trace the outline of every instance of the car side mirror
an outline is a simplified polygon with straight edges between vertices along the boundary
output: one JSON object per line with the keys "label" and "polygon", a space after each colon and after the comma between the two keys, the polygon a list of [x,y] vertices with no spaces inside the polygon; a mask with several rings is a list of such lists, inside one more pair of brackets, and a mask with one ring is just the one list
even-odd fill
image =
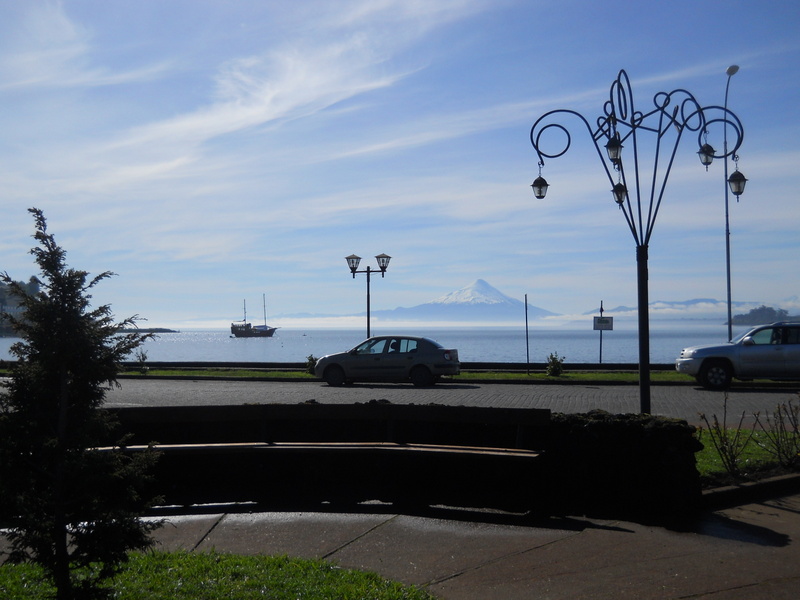
{"label": "car side mirror", "polygon": [[755,343],[752,337],[748,336],[742,339],[742,345],[749,346],[755,345]]}

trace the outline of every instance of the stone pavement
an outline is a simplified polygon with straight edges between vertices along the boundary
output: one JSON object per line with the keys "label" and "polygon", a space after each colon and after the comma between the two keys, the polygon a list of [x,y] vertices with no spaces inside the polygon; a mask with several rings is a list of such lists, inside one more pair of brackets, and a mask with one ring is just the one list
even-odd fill
{"label": "stone pavement", "polygon": [[[121,379],[121,387],[112,389],[107,393],[105,405],[110,407],[161,406],[184,406],[271,403],[294,404],[311,401],[322,403],[351,403],[384,400],[394,403],[436,404],[517,408],[548,408],[555,412],[572,413],[600,409],[613,413],[638,413],[640,408],[638,385],[626,385],[471,383],[444,382],[430,388],[415,388],[409,384],[358,384],[335,389],[315,380],[300,382],[276,381]],[[746,412],[750,423],[754,413],[773,412],[777,404],[797,400],[800,383],[778,386],[734,385],[728,393],[705,390],[691,383],[677,385],[654,385],[651,389],[653,414],[683,419],[699,425],[698,412],[722,416],[723,403],[728,396],[728,414],[733,421]]]}
{"label": "stone pavement", "polygon": [[699,515],[694,521],[675,527],[580,517],[534,519],[529,516],[433,509],[426,515],[396,514],[368,505],[359,513],[309,512],[245,512],[171,516],[156,535],[162,549],[293,556],[326,559],[342,567],[374,571],[385,577],[424,588],[440,598],[458,600],[572,599],[607,598],[657,599],[706,598],[710,600],[797,599],[800,587],[800,493]]}

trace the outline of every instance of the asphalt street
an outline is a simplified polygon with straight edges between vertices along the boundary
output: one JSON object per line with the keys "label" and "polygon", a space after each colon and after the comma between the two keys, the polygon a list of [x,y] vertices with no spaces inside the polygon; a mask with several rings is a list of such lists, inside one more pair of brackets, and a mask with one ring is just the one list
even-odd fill
{"label": "asphalt street", "polygon": [[[106,407],[175,406],[313,402],[326,403],[363,403],[375,400],[402,404],[406,403],[529,408],[549,408],[554,412],[575,413],[598,409],[614,413],[639,413],[639,389],[636,385],[524,384],[444,382],[429,388],[416,388],[408,384],[363,384],[334,388],[315,380],[304,382],[227,380],[221,381],[146,379],[122,379],[120,387],[111,389],[106,396]],[[722,422],[727,395],[727,422],[734,425],[744,412],[747,424],[753,422],[753,413],[772,413],[777,405],[798,399],[800,385],[776,387],[749,385],[735,386],[727,392],[709,391],[692,384],[676,385],[654,385],[651,389],[651,412],[656,415],[685,419],[691,423],[700,424],[699,414],[716,415]]]}

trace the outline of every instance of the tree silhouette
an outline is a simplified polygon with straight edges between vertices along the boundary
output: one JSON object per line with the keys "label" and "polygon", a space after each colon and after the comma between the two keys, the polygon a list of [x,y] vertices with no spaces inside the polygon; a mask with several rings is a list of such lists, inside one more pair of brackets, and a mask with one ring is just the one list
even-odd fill
{"label": "tree silhouette", "polygon": [[41,564],[53,579],[59,600],[99,597],[108,591],[101,586],[127,559],[128,550],[146,548],[152,544],[149,533],[161,523],[141,521],[140,515],[150,504],[141,491],[147,483],[147,472],[157,458],[154,451],[128,457],[117,448],[98,448],[114,432],[114,421],[100,408],[109,385],[114,385],[123,360],[150,336],[136,332],[121,334],[123,328],[135,326],[136,316],[115,324],[109,305],[91,308],[89,290],[114,273],[105,272],[89,280],[86,272],[66,267],[65,252],[48,232],[43,212],[32,207],[38,246],[30,250],[42,274],[25,284],[13,281],[5,271],[0,277],[23,310],[19,316],[6,316],[21,340],[10,348],[17,360],[0,396],[0,518],[8,529],[9,561],[31,561]]}

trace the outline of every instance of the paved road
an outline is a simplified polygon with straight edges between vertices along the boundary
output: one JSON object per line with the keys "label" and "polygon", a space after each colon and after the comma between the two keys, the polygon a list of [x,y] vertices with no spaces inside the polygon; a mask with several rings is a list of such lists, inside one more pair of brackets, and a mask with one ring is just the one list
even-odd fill
{"label": "paved road", "polygon": [[[258,403],[300,403],[310,401],[325,403],[349,403],[385,400],[394,403],[437,404],[530,408],[548,408],[556,412],[570,413],[601,409],[614,413],[639,413],[639,391],[636,385],[585,385],[441,383],[431,388],[421,388],[400,384],[360,384],[334,389],[318,381],[297,382],[211,381],[126,379],[121,381],[121,388],[111,390],[107,396],[106,406],[180,406]],[[699,423],[698,413],[715,414],[722,420],[725,393],[704,390],[694,385],[654,385],[651,391],[651,406],[653,414],[685,419],[692,423]],[[728,423],[732,424],[745,412],[750,423],[754,412],[773,412],[777,404],[797,399],[800,386],[776,388],[772,387],[740,386],[728,391]]]}

